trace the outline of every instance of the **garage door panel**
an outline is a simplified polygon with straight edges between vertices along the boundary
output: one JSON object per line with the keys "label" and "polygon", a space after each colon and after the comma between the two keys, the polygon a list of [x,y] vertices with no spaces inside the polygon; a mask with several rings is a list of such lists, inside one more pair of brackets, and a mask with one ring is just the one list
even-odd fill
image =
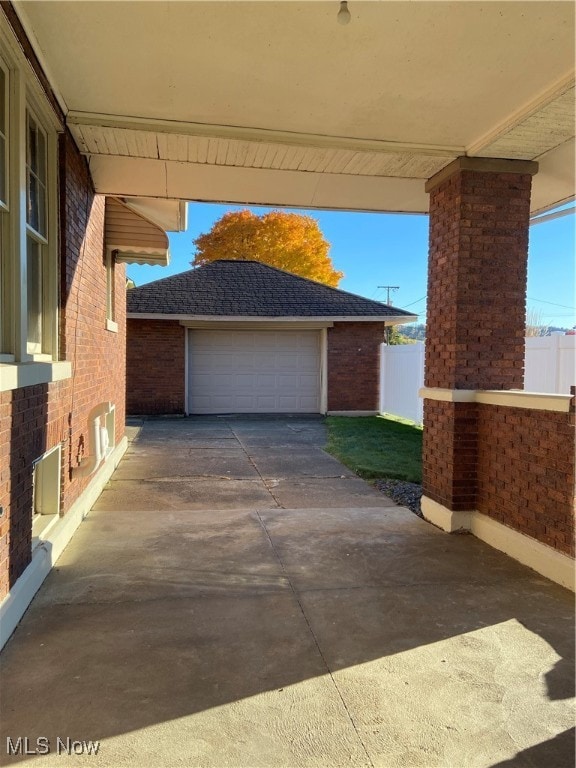
{"label": "garage door panel", "polygon": [[256,381],[257,377],[253,374],[249,373],[238,373],[234,375],[234,383],[236,388],[241,390],[248,389],[252,389],[256,385]]}
{"label": "garage door panel", "polygon": [[279,392],[283,393],[290,392],[294,392],[299,389],[300,377],[298,374],[290,373],[283,375],[279,375],[277,378],[277,388]]}
{"label": "garage door panel", "polygon": [[188,339],[189,359],[189,413],[316,412],[320,411],[320,331],[247,331],[190,330]]}
{"label": "garage door panel", "polygon": [[254,386],[257,388],[256,391],[259,392],[263,390],[267,393],[273,392],[278,385],[278,378],[276,374],[266,374],[260,373],[255,376],[255,381]]}
{"label": "garage door panel", "polygon": [[305,392],[309,392],[319,387],[320,379],[319,375],[315,374],[301,374],[298,378],[297,386],[299,390],[304,390]]}
{"label": "garage door panel", "polygon": [[254,412],[260,412],[264,413],[273,412],[277,410],[276,405],[276,398],[271,395],[257,395],[254,399]]}

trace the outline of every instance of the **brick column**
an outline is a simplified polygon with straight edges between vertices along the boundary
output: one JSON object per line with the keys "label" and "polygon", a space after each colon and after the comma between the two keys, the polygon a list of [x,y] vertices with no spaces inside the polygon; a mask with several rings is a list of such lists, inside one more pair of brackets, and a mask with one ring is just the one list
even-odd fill
{"label": "brick column", "polygon": [[430,195],[430,219],[427,328],[425,362],[425,386],[442,390],[424,401],[423,491],[426,497],[453,511],[474,510],[476,499],[477,421],[476,404],[466,401],[466,391],[482,389],[521,389],[523,384],[527,255],[531,178],[538,168],[534,162],[461,157],[434,176],[425,186]]}

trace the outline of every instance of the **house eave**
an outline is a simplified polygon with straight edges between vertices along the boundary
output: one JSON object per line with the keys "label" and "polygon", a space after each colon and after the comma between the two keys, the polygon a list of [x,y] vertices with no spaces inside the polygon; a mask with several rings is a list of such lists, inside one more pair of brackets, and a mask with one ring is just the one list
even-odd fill
{"label": "house eave", "polygon": [[381,322],[388,325],[406,324],[418,320],[418,315],[400,316],[282,316],[241,316],[237,315],[225,316],[160,313],[145,313],[127,312],[127,319],[169,320],[178,321],[183,324],[196,323],[232,323],[249,322],[270,324],[275,323],[307,323],[314,322],[327,324],[337,322]]}

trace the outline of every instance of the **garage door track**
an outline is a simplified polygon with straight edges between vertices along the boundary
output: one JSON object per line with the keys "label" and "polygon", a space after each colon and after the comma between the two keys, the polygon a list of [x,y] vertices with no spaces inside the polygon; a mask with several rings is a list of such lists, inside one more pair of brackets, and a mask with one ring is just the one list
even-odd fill
{"label": "garage door track", "polygon": [[[66,766],[247,767],[418,766],[445,768],[471,766],[574,766],[572,724],[573,605],[570,594],[470,536],[448,536],[390,501],[323,451],[326,430],[322,419],[202,418],[148,420],[131,430],[135,439],[109,484],[59,560],[2,655],[2,762]],[[48,755],[6,756],[6,738],[49,739]],[[87,755],[88,742],[99,743],[97,754]],[[75,755],[58,747],[76,741]]]}

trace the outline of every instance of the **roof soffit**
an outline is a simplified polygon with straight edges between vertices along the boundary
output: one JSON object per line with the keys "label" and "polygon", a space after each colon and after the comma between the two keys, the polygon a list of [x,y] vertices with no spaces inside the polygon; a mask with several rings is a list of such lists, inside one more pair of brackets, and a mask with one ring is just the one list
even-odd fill
{"label": "roof soffit", "polygon": [[[16,2],[15,7],[34,36],[69,111],[68,121],[79,147],[94,161],[97,190],[104,193],[371,210],[426,211],[427,199],[400,182],[427,179],[459,155],[538,159],[574,137],[574,8],[570,2],[373,3],[354,0],[352,24],[339,28],[330,3],[172,2],[106,4],[106,17],[96,3]],[[314,193],[293,191],[282,200],[273,193],[292,174],[317,176]],[[539,208],[557,202],[564,194],[551,177],[542,186]],[[125,188],[108,186],[114,162],[124,175]],[[271,173],[275,181],[255,181],[250,171]],[[197,195],[197,186],[209,187],[211,197]],[[126,159],[133,161],[131,179],[125,176]],[[226,194],[230,180],[243,190]],[[322,193],[324,176],[335,190]],[[119,77],[118,56],[127,61]],[[224,184],[218,173],[229,168]]]}

